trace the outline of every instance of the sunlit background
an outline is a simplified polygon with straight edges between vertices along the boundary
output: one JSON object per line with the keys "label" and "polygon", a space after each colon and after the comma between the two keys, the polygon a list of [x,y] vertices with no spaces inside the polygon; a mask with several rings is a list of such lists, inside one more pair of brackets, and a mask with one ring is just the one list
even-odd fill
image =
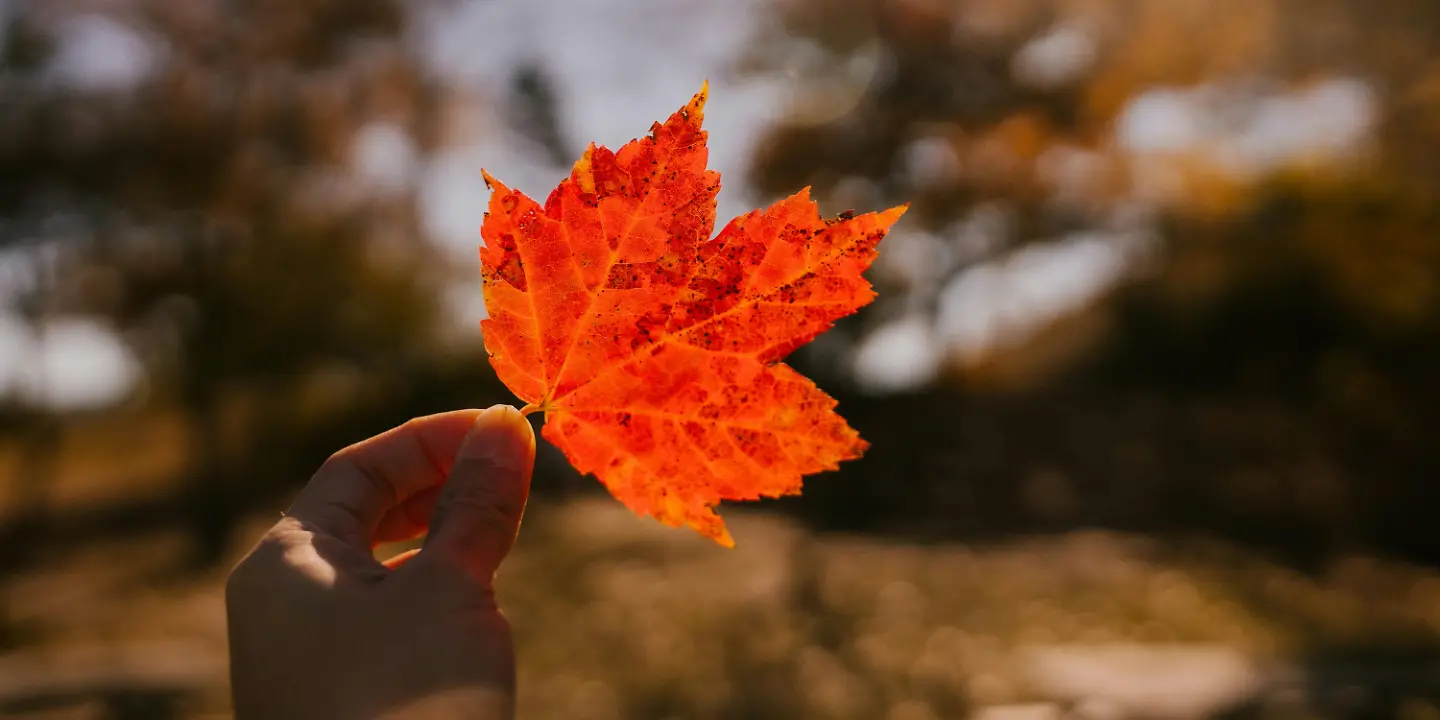
{"label": "sunlit background", "polygon": [[590,140],[616,148],[683,104],[708,79],[711,165],[723,173],[720,221],[810,185],[827,214],[913,202],[870,274],[880,299],[789,358],[841,401],[840,410],[874,446],[865,458],[808,481],[804,497],[725,508],[739,546],[734,552],[632,515],[543,446],[527,523],[500,590],[518,633],[522,718],[932,718],[1347,717],[1440,718],[1440,3],[1416,0],[0,0],[0,715],[54,718],[223,717],[228,713],[222,579],[328,453],[419,414],[513,401],[484,361],[477,248],[486,197],[481,168],[536,197],[547,194]]}

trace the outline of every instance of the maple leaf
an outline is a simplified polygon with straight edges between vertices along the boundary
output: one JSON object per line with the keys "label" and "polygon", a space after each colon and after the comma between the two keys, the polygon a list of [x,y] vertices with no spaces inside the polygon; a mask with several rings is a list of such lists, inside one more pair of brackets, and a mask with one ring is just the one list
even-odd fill
{"label": "maple leaf", "polygon": [[489,316],[482,324],[485,346],[499,378],[534,411],[546,412],[543,434],[582,473],[593,473],[624,505],[669,525],[690,527],[728,547],[734,543],[714,508],[721,500],[747,500],[799,493],[803,475],[836,469],[838,461],[858,458],[869,445],[834,411],[836,402],[780,359],[875,297],[862,273],[874,259],[878,242],[907,207],[823,221],[807,189],[768,208],[740,215],[712,239],[719,174],[707,169],[706,133],[701,128],[708,83],[686,106],[616,152],[592,144],[543,205],[484,174],[492,193],[483,226],[481,254],[484,297]]}

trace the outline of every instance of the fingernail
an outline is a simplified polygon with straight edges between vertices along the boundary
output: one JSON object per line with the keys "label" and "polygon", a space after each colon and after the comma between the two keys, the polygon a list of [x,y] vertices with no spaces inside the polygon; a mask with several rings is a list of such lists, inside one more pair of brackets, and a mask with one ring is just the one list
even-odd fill
{"label": "fingernail", "polygon": [[478,416],[458,452],[457,459],[478,459],[485,460],[497,467],[508,470],[521,470],[528,460],[534,442],[533,431],[524,416],[516,409],[508,405],[501,404],[490,407]]}

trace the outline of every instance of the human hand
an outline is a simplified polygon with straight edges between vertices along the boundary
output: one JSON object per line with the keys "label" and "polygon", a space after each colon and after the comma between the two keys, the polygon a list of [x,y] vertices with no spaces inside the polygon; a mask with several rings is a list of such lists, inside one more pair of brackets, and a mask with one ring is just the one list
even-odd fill
{"label": "human hand", "polygon": [[[513,407],[498,405],[485,411],[465,410],[419,418],[336,453],[315,474],[289,510],[230,575],[226,590],[234,708],[237,719],[422,717],[511,718],[514,713],[515,662],[510,628],[495,603],[493,575],[514,542],[528,494],[536,446],[529,422]],[[429,531],[421,549],[381,563],[371,554],[376,543],[414,538]]]}

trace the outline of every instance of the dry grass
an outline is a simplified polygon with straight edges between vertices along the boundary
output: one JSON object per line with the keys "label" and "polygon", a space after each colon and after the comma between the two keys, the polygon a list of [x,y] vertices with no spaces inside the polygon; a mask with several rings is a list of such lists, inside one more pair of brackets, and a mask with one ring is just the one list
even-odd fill
{"label": "dry grass", "polygon": [[[67,422],[50,436],[0,436],[0,518],[40,508],[24,506],[36,502],[43,508],[57,510],[92,506],[171,492],[185,475],[186,420],[176,412],[130,411]],[[34,451],[35,442],[54,443],[38,450],[45,461],[37,467],[27,460],[27,451]]]}
{"label": "dry grass", "polygon": [[[611,500],[595,499],[564,504],[534,503],[517,551],[502,574],[501,597],[516,628],[521,662],[522,716],[529,718],[889,718],[903,720],[968,716],[994,706],[1042,701],[1018,710],[1044,716],[1061,707],[1090,715],[1207,714],[1249,698],[1259,714],[1292,717],[1339,712],[1329,703],[1389,700],[1415,718],[1436,711],[1426,670],[1440,634],[1440,573],[1362,558],[1341,561],[1319,576],[1302,575],[1220,544],[1168,548],[1146,539],[1106,533],[1078,533],[992,547],[914,546],[861,538],[816,537],[781,519],[729,511],[738,547],[728,552],[698,538],[636,519]],[[0,677],[35,683],[74,679],[98,668],[186,688],[181,714],[198,718],[226,713],[221,569],[200,577],[176,578],[166,570],[184,549],[181,537],[157,536],[120,546],[94,547],[6,581],[0,598],[19,645],[0,661]],[[1305,685],[1308,675],[1325,670],[1314,658],[1347,657],[1404,650],[1416,678],[1389,696],[1351,694],[1338,701]]]}

